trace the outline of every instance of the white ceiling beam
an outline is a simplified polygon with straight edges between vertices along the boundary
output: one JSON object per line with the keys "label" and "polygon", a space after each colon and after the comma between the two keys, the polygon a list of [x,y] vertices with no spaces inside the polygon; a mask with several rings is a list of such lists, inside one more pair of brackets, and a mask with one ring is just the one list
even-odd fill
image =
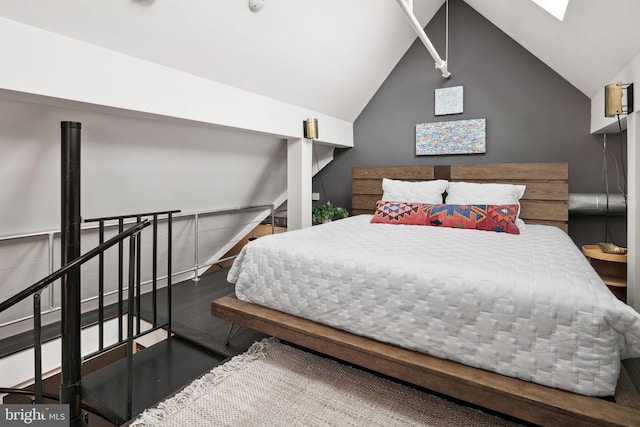
{"label": "white ceiling beam", "polygon": [[450,78],[450,73],[447,68],[447,62],[441,58],[437,51],[424,31],[424,30],[415,16],[412,9],[412,0],[396,0],[398,4],[401,8],[410,24],[431,55],[435,62],[435,68],[440,70],[444,78]]}
{"label": "white ceiling beam", "polygon": [[74,108],[79,102],[91,109],[111,109],[113,113],[122,115],[149,114],[159,118],[187,120],[293,139],[303,137],[303,120],[309,117],[317,118],[320,126],[320,142],[342,147],[353,147],[353,123],[301,107],[126,55],[107,49],[0,17],[0,56],[4,59],[0,70],[0,97],[3,93],[24,94],[25,101]]}

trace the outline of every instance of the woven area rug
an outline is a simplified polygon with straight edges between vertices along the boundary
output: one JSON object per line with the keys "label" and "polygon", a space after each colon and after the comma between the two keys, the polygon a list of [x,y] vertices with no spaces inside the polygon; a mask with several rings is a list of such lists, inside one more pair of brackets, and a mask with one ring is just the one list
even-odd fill
{"label": "woven area rug", "polygon": [[358,426],[511,426],[515,424],[496,416],[434,396],[372,374],[283,344],[271,337],[254,344],[248,351],[217,367],[189,385],[175,396],[144,412],[130,426]]}

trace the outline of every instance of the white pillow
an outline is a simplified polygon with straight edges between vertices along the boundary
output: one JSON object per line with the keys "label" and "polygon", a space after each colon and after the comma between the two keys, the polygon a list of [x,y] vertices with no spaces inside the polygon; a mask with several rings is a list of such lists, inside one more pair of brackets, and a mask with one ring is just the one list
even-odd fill
{"label": "white pillow", "polygon": [[442,195],[447,187],[447,180],[422,181],[414,182],[388,179],[383,177],[382,189],[383,187],[383,201],[392,201],[414,203],[437,204],[443,203],[443,199]]}
{"label": "white pillow", "polygon": [[496,183],[485,183],[449,182],[446,189],[447,193],[446,200],[446,204],[458,204],[462,205],[477,204],[492,204],[496,205],[505,204],[518,204],[526,189],[525,185],[500,184]]}
{"label": "white pillow", "polygon": [[490,183],[448,182],[447,189],[446,203],[466,205],[473,204],[518,204],[518,214],[516,220],[516,225],[522,233],[525,229],[525,223],[520,218],[520,205],[519,201],[526,189],[526,185],[521,185]]}

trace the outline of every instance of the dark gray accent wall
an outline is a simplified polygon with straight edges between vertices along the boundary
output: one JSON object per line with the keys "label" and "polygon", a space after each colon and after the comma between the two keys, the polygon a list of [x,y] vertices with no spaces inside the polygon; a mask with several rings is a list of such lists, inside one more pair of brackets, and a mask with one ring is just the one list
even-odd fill
{"label": "dark gray accent wall", "polygon": [[[354,124],[354,148],[336,150],[335,160],[314,178],[314,191],[323,193],[320,201],[329,200],[349,208],[351,204],[351,167],[367,165],[457,164],[539,162],[569,162],[569,192],[605,192],[602,177],[602,135],[590,135],[590,99],[541,61],[461,0],[449,0],[449,69],[453,75],[449,80],[443,79],[424,45],[418,40],[412,45],[358,117]],[[486,117],[486,154],[469,155],[415,156],[415,125],[423,123]],[[570,235],[578,245],[604,240],[605,217],[571,215]],[[434,116],[434,88],[464,86],[464,114]],[[426,27],[426,32],[440,54],[444,57],[445,15],[443,7]],[[615,244],[626,244],[626,226],[624,217],[611,217],[609,223]],[[607,143],[611,156],[616,155],[620,164],[619,135],[609,135]],[[610,185],[615,188],[615,166],[609,158]]]}

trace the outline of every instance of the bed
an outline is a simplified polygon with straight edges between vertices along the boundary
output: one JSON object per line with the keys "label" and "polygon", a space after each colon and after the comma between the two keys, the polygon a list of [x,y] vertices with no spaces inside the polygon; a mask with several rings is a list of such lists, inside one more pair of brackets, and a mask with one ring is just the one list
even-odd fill
{"label": "bed", "polygon": [[[632,407],[638,399],[633,386],[620,387],[620,358],[640,355],[640,325],[636,311],[616,300],[565,233],[567,229],[567,164],[514,164],[508,165],[353,168],[353,218],[255,241],[243,250],[229,272],[229,280],[236,285],[236,295],[214,302],[212,312],[216,315],[365,367],[539,424],[611,423],[622,425],[640,421],[638,409]],[[525,184],[527,189],[521,200],[521,217],[527,224],[516,234],[392,224],[371,224],[371,216],[381,195],[383,178],[417,181],[442,180]],[[589,396],[607,397],[617,394],[615,402]]]}

